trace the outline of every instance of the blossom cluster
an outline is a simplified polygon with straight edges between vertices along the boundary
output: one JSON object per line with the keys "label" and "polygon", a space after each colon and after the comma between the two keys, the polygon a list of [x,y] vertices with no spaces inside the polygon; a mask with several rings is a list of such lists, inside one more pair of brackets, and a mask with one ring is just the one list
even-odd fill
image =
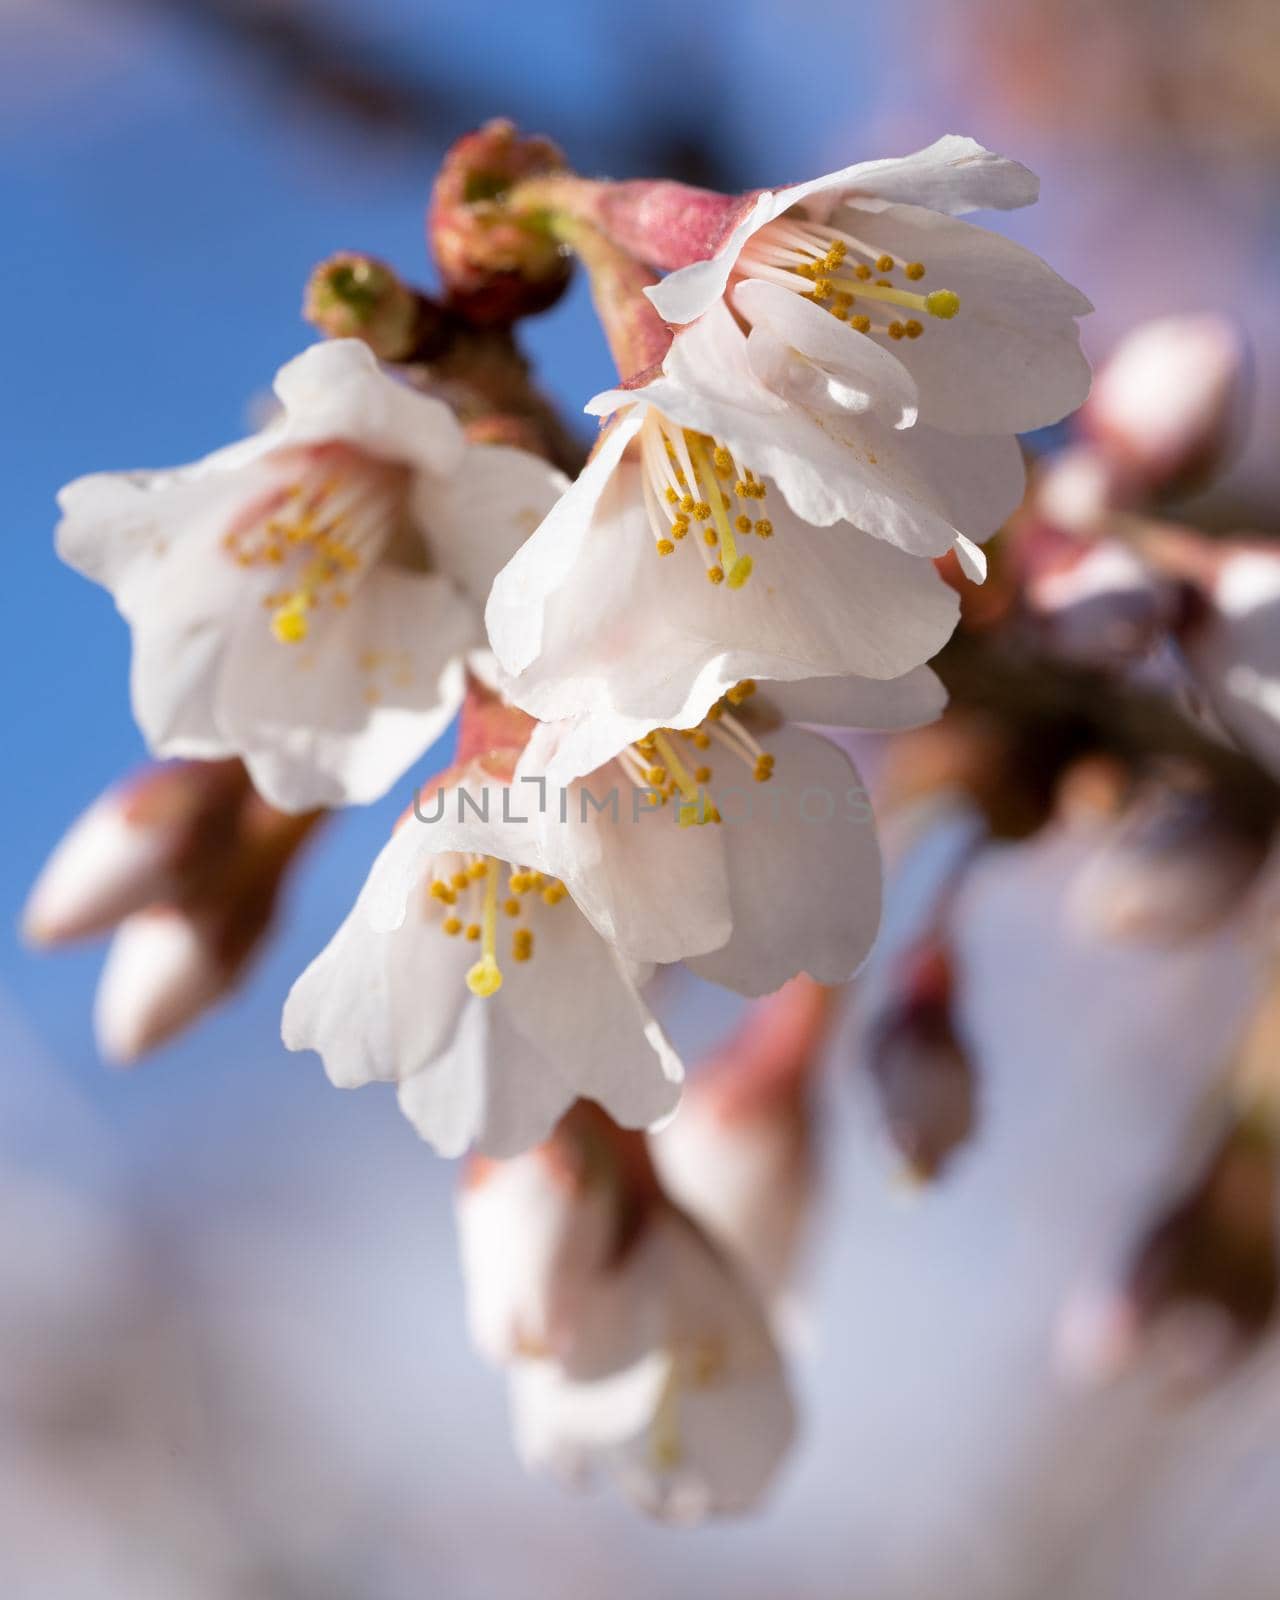
{"label": "blossom cluster", "polygon": [[[375,801],[405,782],[459,713],[456,758],[401,819],[343,925],[293,986],[282,1015],[287,1047],[317,1051],[335,1085],[394,1084],[405,1116],[442,1155],[472,1153],[458,1208],[476,1341],[509,1372],[523,1454],[571,1478],[602,1466],[647,1509],[681,1519],[748,1507],[767,1486],[792,1429],[779,1310],[810,1156],[802,1084],[825,1031],[823,989],[857,973],[877,937],[881,853],[847,731],[912,729],[937,717],[946,696],[929,664],[956,627],[960,589],[985,577],[984,543],[1023,500],[1022,433],[1053,423],[1083,403],[1089,384],[1076,323],[1090,303],[1039,258],[965,215],[1032,203],[1038,184],[1025,167],[952,135],[906,158],[868,161],[798,185],[734,198],[663,183],[596,184],[566,174],[551,147],[493,124],[456,145],[437,186],[430,227],[449,295],[433,303],[366,258],[334,258],[313,279],[308,310],[328,335],[277,374],[275,414],[258,433],[185,468],[84,477],[62,491],[58,553],[109,591],[131,630],[133,712],[153,754],[181,762],[147,781],[163,803],[106,798],[45,872],[28,913],[33,933],[51,940],[145,917],[150,949],[103,985],[104,1045],[131,1059],[221,994],[268,916],[282,870],[321,811]],[[514,351],[508,324],[558,294],[571,257],[587,269],[619,381],[586,404],[601,429],[580,471]],[[653,1009],[654,973],[675,964],[760,1004],[738,1052],[754,1066],[718,1100],[715,1070],[682,1092],[684,1070]],[[924,954],[918,978],[934,1009],[938,1061],[960,1058],[945,1021],[946,972]],[[906,1021],[890,1017],[878,1037],[886,1085]],[[715,1153],[724,1100],[740,1137],[732,1156]],[[935,1166],[944,1153],[926,1129],[913,1159]],[[85,913],[76,897],[88,881],[102,904]]]}

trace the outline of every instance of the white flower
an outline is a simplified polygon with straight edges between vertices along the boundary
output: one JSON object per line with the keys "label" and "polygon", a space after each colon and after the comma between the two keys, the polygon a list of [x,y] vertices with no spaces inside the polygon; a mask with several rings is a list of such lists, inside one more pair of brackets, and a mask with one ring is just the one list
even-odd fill
{"label": "white flower", "polygon": [[647,292],[667,322],[691,323],[723,300],[748,328],[751,366],[781,394],[796,389],[815,394],[830,383],[833,408],[848,402],[838,391],[850,381],[855,389],[887,364],[881,359],[890,350],[916,385],[920,421],[961,434],[1024,432],[1056,421],[1085,400],[1089,371],[1080,349],[1075,319],[1092,309],[1088,300],[1029,251],[956,217],[980,208],[1010,209],[1035,202],[1039,182],[1025,167],[987,151],[970,139],[949,135],[909,157],[861,163],[799,185],[761,193],[712,257],[680,268]]}
{"label": "white flower", "polygon": [[548,1145],[515,1160],[473,1170],[458,1200],[462,1257],[472,1331],[486,1356],[508,1369],[517,1445],[526,1464],[577,1484],[602,1471],[640,1508],[671,1521],[749,1510],[764,1492],[791,1440],[795,1419],[786,1379],[762,1309],[732,1266],[656,1190],[651,1169],[622,1158],[615,1130],[585,1126],[576,1112]]}
{"label": "white flower", "polygon": [[857,719],[892,726],[925,720],[939,708],[942,690],[928,669],[919,669],[907,682],[886,686],[850,678],[757,686],[750,679],[736,686],[692,729],[622,729],[625,744],[603,745],[591,721],[537,727],[516,769],[546,856],[597,930],[636,963],[685,960],[697,974],[745,994],[768,993],[802,971],[827,984],[844,981],[861,965],[875,935],[880,911],[880,859],[870,801],[846,753],[818,734],[785,721],[844,726]]}
{"label": "white flower", "polygon": [[[1017,501],[1023,480],[1015,446],[1011,460],[929,430],[880,428],[874,464],[830,444],[818,455],[822,431],[797,421],[744,370],[734,383],[742,338],[723,311],[676,340],[667,372],[631,393],[579,479],[495,581],[486,615],[492,649],[513,680],[508,691],[515,703],[542,719],[621,716],[673,727],[696,722],[720,695],[743,677],[782,679],[850,675],[881,680],[899,677],[935,654],[953,630],[958,602],[927,560],[956,548],[960,531],[985,538]],[[725,336],[725,396],[721,401],[686,386],[678,372],[687,344]],[[806,462],[812,482],[825,481],[825,501],[804,520],[774,491],[771,476],[795,475]],[[855,503],[857,526],[837,521]],[[982,559],[967,543],[960,546],[967,559]]]}
{"label": "white flower", "polygon": [[[523,1155],[500,1162],[472,1156],[465,1172],[456,1205],[459,1247],[471,1338],[479,1352],[495,1365],[506,1365],[518,1359],[553,1358],[585,1371],[609,1360],[609,1351],[599,1342],[601,1285],[618,1249],[621,1217],[618,1184],[612,1181],[609,1163],[583,1161],[581,1146],[565,1137],[563,1126],[552,1139]],[[568,1118],[577,1126],[587,1121],[581,1105]]]}
{"label": "white flower", "polygon": [[817,1160],[813,1087],[832,1009],[832,992],[798,979],[750,1008],[733,1038],[691,1076],[678,1115],[649,1139],[652,1155],[665,1192],[733,1257],[770,1310],[781,1319],[795,1308],[788,1302],[815,1193]]}
{"label": "white flower", "polygon": [[454,1156],[472,1144],[489,1155],[510,1155],[539,1142],[578,1096],[597,1100],[623,1126],[649,1126],[672,1110],[678,1098],[682,1067],[637,993],[635,977],[581,915],[561,883],[546,875],[547,859],[531,826],[476,817],[463,795],[496,812],[507,787],[478,767],[442,787],[418,814],[425,820],[407,819],[380,854],[350,916],[294,986],[285,1007],[282,1033],[289,1049],[316,1048],[332,1081],[342,1088],[394,1080],[405,1115],[441,1153]]}
{"label": "white flower", "polygon": [[795,1415],[783,1368],[762,1307],[731,1266],[686,1219],[663,1207],[616,1270],[614,1326],[629,1331],[638,1348],[631,1365],[602,1377],[577,1377],[552,1360],[518,1362],[511,1376],[511,1398],[517,1446],[528,1467],[549,1471],[569,1483],[581,1483],[604,1471],[641,1510],[667,1521],[693,1524],[713,1515],[740,1514],[753,1508],[767,1489],[794,1436]]}
{"label": "white flower", "polygon": [[95,475],[73,482],[60,495],[59,554],[111,591],[134,633],[132,687],[135,715],[154,752],[205,758],[238,753],[264,796],[285,810],[374,800],[441,734],[462,698],[464,652],[483,642],[479,619],[493,575],[554,501],[563,480],[546,464],[516,449],[468,445],[449,407],[391,378],[357,340],[314,346],[282,369],[275,382],[283,414],[262,432],[193,466],[169,472]]}

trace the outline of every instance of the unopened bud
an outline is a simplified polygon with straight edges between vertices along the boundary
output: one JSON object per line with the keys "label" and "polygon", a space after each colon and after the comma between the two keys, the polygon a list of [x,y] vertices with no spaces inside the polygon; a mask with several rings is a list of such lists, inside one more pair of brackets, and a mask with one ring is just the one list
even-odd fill
{"label": "unopened bud", "polygon": [[1021,525],[1017,549],[1025,575],[1022,595],[1041,626],[1045,644],[1057,655],[1089,665],[1117,668],[1139,661],[1150,653],[1179,616],[1180,589],[1176,583],[1155,574],[1137,553],[1119,541],[1080,542],[1030,518]]}
{"label": "unopened bud", "polygon": [[123,786],[105,793],[77,820],[56,847],[32,889],[23,914],[23,935],[34,945],[51,946],[104,933],[125,917],[163,895],[173,884],[173,859],[181,831],[172,818],[153,826],[130,815],[129,790]]}
{"label": "unopened bud", "polygon": [[1197,591],[1205,603],[1199,612],[1190,616],[1181,636],[1182,647],[1215,715],[1241,745],[1275,777],[1280,777],[1280,602],[1280,553],[1272,545],[1217,542],[1189,536],[1169,543],[1170,556],[1201,576]]}
{"label": "unopened bud", "polygon": [[596,1106],[581,1100],[565,1115],[547,1142],[511,1160],[470,1159],[455,1203],[470,1330],[475,1346],[498,1366],[526,1359],[553,1359],[569,1371],[589,1370],[602,1353],[596,1342],[602,1330],[593,1309],[661,1194],[642,1134],[619,1128]]}
{"label": "unopened bud", "polygon": [[915,1180],[936,1180],[955,1153],[971,1136],[976,1122],[976,1089],[973,1065],[956,1032],[952,1017],[954,981],[950,958],[937,939],[926,939],[903,958],[898,989],[884,1015],[874,1024],[867,1045],[867,1062],[881,1105],[887,1133]]}
{"label": "unopened bud", "polygon": [[1150,494],[1179,494],[1197,486],[1221,469],[1242,434],[1249,407],[1251,377],[1248,350],[1237,327],[1217,315],[1168,317],[1145,323],[1123,340],[1095,376],[1091,394],[1080,416],[1083,427],[1101,446],[1141,473]]}
{"label": "unopened bud", "polygon": [[126,1066],[177,1034],[216,1001],[229,985],[230,975],[222,968],[208,935],[197,921],[172,907],[144,911],[125,919],[112,941],[95,1000],[94,1023],[99,1049],[106,1060]]}
{"label": "unopened bud", "polygon": [[1138,1244],[1114,1292],[1082,1296],[1067,1312],[1060,1335],[1060,1351],[1064,1364],[1075,1378],[1098,1382],[1119,1376],[1158,1335],[1161,1347],[1180,1380],[1196,1388],[1212,1381],[1248,1352],[1273,1321],[1280,1295],[1276,1229],[1277,1151],[1274,1137],[1262,1123],[1243,1117],[1233,1122],[1213,1151],[1193,1187],[1150,1225]]}
{"label": "unopened bud", "polygon": [[1233,821],[1221,797],[1205,786],[1190,784],[1150,784],[1137,796],[1072,886],[1072,907],[1091,930],[1107,938],[1171,945],[1211,929],[1236,909],[1263,864],[1266,837]]}
{"label": "unopened bud", "polygon": [[1104,529],[1109,514],[1139,504],[1139,489],[1133,473],[1109,453],[1087,443],[1059,451],[1036,468],[1029,490],[1028,502],[1036,517],[1062,532],[1081,538],[1090,538]]}
{"label": "unopened bud", "polygon": [[678,1116],[650,1140],[658,1173],[669,1195],[736,1259],[767,1303],[777,1303],[789,1286],[812,1203],[816,1161],[811,1089],[832,1016],[834,993],[804,976],[751,1006],[734,1038],[690,1077]]}
{"label": "unopened bud", "polygon": [[303,315],[328,338],[356,338],[365,342],[379,359],[389,361],[405,360],[418,348],[424,305],[420,296],[401,281],[391,268],[367,255],[345,252],[332,256],[313,270],[305,291]]}
{"label": "unopened bud", "polygon": [[169,1038],[235,985],[269,926],[283,875],[321,815],[279,813],[253,792],[242,763],[233,761],[181,762],[149,769],[94,804],[54,853],[31,894],[24,921],[28,938],[48,945],[118,927],[99,986],[95,1018],[103,1055],[127,1063]]}
{"label": "unopened bud", "polygon": [[444,157],[433,191],[428,217],[428,237],[451,302],[473,324],[505,324],[547,308],[557,300],[568,283],[572,263],[558,239],[527,216],[513,211],[505,201],[516,184],[560,173],[565,167],[563,155],[551,141],[538,137],[521,137],[512,123],[498,118],[458,140]]}

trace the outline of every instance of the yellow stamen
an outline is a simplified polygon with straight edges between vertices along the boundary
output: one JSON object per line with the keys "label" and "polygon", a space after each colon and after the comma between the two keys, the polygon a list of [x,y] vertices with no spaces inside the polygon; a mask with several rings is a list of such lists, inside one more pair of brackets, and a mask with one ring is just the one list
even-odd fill
{"label": "yellow stamen", "polygon": [[750,556],[739,556],[723,493],[709,462],[705,445],[700,438],[689,436],[690,452],[701,483],[710,500],[710,513],[714,520],[719,535],[721,550],[721,561],[730,589],[738,589],[749,579],[753,564]]}
{"label": "yellow stamen", "polygon": [[307,638],[309,630],[308,612],[311,604],[310,597],[300,592],[293,595],[273,612],[271,619],[272,632],[279,642],[289,644],[300,643]]}
{"label": "yellow stamen", "polygon": [[496,931],[499,879],[499,863],[491,859],[485,859],[482,869],[485,881],[481,931],[482,947],[481,959],[466,973],[466,982],[470,991],[478,997],[486,998],[499,991],[503,980],[496,958]]}

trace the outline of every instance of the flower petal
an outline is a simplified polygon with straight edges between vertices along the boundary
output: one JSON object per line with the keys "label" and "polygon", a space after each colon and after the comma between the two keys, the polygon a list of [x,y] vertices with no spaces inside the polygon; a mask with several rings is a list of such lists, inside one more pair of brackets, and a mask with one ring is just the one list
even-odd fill
{"label": "flower petal", "polygon": [[294,445],[340,439],[382,458],[401,462],[436,476],[447,476],[460,470],[466,448],[463,432],[451,408],[440,400],[422,393],[380,365],[363,341],[350,339],[317,342],[279,370],[273,387],[285,410],[272,443]]}
{"label": "flower petal", "polygon": [[611,489],[615,468],[644,419],[639,405],[622,415],[603,436],[590,461],[528,540],[495,578],[484,617],[493,651],[505,671],[518,675],[536,658],[543,647],[548,601],[574,579],[598,503]]}
{"label": "flower petal", "polygon": [[[415,1075],[444,1050],[457,1029],[464,1003],[470,999],[463,980],[475,950],[459,939],[447,939],[416,911],[397,930],[381,932],[372,927],[367,913],[368,885],[329,944],[294,983],[283,1010],[282,1037],[289,1050],[313,1049],[320,1054],[331,1082],[346,1089],[377,1081],[402,1081]],[[372,884],[380,868],[377,862],[369,879]]]}
{"label": "flower petal", "polygon": [[515,1031],[546,1059],[555,1062],[558,1075],[574,1096],[594,1099],[623,1127],[648,1127],[670,1113],[678,1103],[683,1067],[613,952],[571,903],[563,901],[538,922],[533,960],[504,964],[504,985],[496,998]]}
{"label": "flower petal", "polygon": [[544,1141],[576,1095],[555,1060],[546,1056],[515,1027],[510,1012],[488,1000],[470,996],[459,982],[464,1005],[458,1027],[447,1048],[423,1070],[403,1082],[397,1094],[401,1109],[417,1130],[443,1157],[456,1157],[471,1147],[495,1159],[516,1155]]}
{"label": "flower petal", "polygon": [[938,718],[947,703],[947,692],[938,677],[928,666],[921,666],[895,679],[881,681],[852,677],[828,677],[762,685],[760,698],[785,721],[822,727],[900,730],[921,726]]}
{"label": "flower petal", "polygon": [[758,554],[756,575],[737,592],[710,585],[695,551],[684,547],[667,560],[655,556],[636,465],[623,461],[589,526],[578,563],[560,589],[544,600],[541,629],[547,647],[510,688],[515,703],[542,719],[599,717],[610,718],[615,750],[657,727],[688,727],[700,722],[711,704],[742,678],[790,679],[847,674],[878,678],[896,678],[938,652],[954,626],[959,602],[930,565],[846,525],[810,528],[781,504],[768,503],[775,536]]}
{"label": "flower petal", "polygon": [[733,305],[752,326],[747,345],[747,360],[763,385],[782,398],[790,398],[796,384],[809,380],[830,405],[855,413],[874,411],[890,428],[910,427],[918,417],[918,400],[914,380],[892,352],[834,317],[821,307],[776,283],[748,280],[738,284],[731,295]]}
{"label": "flower petal", "polygon": [[775,192],[762,191],[747,215],[711,259],[682,267],[645,292],[666,321],[676,324],[688,323],[704,313],[724,293],[739,253],[754,233],[795,206],[817,220],[825,220],[845,197],[854,195],[882,201],[908,203],[955,215],[981,208],[1013,209],[1033,203],[1038,197],[1039,181],[1025,166],[989,151],[970,138],[949,134],[909,156],[862,162]]}
{"label": "flower petal", "polygon": [[733,935],[721,949],[687,963],[695,973],[746,995],[767,994],[801,971],[827,984],[846,981],[869,953],[879,923],[881,894],[880,856],[870,803],[852,764],[832,743],[797,729],[784,728],[763,742],[777,756],[773,781],[745,791],[731,803],[722,786],[716,786],[716,804],[722,814],[734,920]]}
{"label": "flower petal", "polygon": [[433,567],[449,576],[482,612],[495,577],[540,525],[569,484],[564,475],[537,456],[521,450],[499,445],[469,445],[459,471],[449,479],[420,479],[415,488],[414,506],[417,520],[425,528]]}
{"label": "flower petal", "polygon": [[952,548],[957,530],[985,539],[1020,500],[1025,479],[1019,447],[1010,436],[956,440],[932,427],[898,428],[873,412],[853,413],[831,403],[828,394],[811,386],[796,404],[765,390],[748,357],[749,344],[725,307],[720,305],[674,341],[664,375],[637,393],[674,422],[720,439],[759,474],[775,481],[798,516],[821,527],[842,520],[917,555],[936,557]]}
{"label": "flower petal", "polygon": [[462,655],[478,636],[478,615],[447,579],[380,564],[356,587],[346,608],[318,612],[306,640],[285,644],[275,638],[262,608],[243,618],[223,659],[215,703],[216,725],[245,760],[257,788],[272,804],[287,810],[366,803],[381,797],[438,738],[460,706],[463,693]]}
{"label": "flower petal", "polygon": [[1029,250],[979,227],[916,206],[892,205],[877,211],[851,207],[845,214],[856,236],[902,260],[918,260],[927,264],[926,288],[953,290],[961,300],[958,315],[944,322],[930,317],[920,339],[897,341],[894,352],[918,382],[921,421],[961,434],[1025,432],[1057,421],[1084,402],[1091,373],[1081,349],[1076,319],[1092,309],[1089,301]]}

